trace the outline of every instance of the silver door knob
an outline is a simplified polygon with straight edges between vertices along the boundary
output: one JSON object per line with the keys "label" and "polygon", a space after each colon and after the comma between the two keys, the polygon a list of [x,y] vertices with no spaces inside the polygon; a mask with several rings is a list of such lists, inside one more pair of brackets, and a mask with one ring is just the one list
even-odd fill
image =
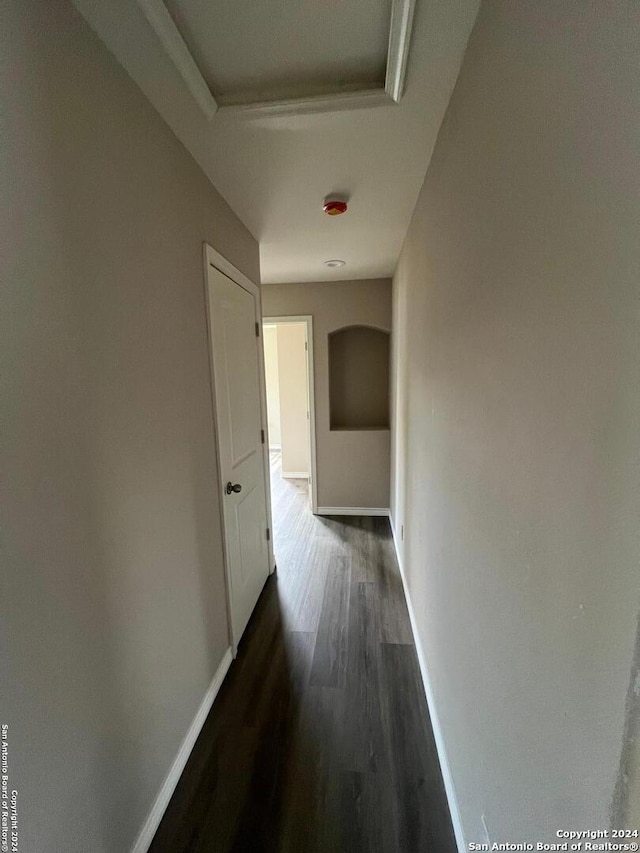
{"label": "silver door knob", "polygon": [[227,495],[234,493],[240,493],[242,489],[241,483],[232,484],[230,480],[226,485],[226,489],[225,490]]}

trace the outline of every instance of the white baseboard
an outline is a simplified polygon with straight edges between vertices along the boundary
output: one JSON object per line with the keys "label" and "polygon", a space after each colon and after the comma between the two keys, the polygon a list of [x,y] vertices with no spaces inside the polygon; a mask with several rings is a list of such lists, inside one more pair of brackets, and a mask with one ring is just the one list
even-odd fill
{"label": "white baseboard", "polygon": [[389,516],[389,508],[357,507],[318,507],[316,514],[321,515],[365,516]]}
{"label": "white baseboard", "polygon": [[281,477],[285,479],[308,479],[309,475],[308,472],[283,472],[281,473]]}
{"label": "white baseboard", "polygon": [[281,445],[271,445],[270,443],[269,447],[269,451],[281,451]]}
{"label": "white baseboard", "polygon": [[131,849],[131,853],[147,853],[156,832],[203,725],[226,675],[232,661],[232,653],[231,648],[227,649],[207,691],[182,743],[174,761],[135,843]]}
{"label": "white baseboard", "polygon": [[468,850],[465,840],[463,827],[454,782],[446,751],[443,733],[439,720],[425,656],[419,636],[415,616],[405,575],[393,521],[391,519],[391,529],[410,619],[414,641],[426,696],[435,741],[457,845],[459,853],[464,853]]}

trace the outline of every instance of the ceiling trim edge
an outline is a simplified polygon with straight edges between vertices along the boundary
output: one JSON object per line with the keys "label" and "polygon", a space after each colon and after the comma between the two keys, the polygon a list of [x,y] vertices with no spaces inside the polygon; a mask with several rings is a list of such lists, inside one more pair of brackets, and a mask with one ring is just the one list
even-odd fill
{"label": "ceiling trim edge", "polygon": [[218,110],[218,105],[211,92],[187,45],[174,22],[168,10],[162,0],[136,0],[139,6],[149,23],[160,40],[165,51],[182,77],[187,87],[208,120],[211,120]]}
{"label": "ceiling trim edge", "polygon": [[277,117],[287,115],[301,115],[394,105],[400,102],[404,88],[415,6],[415,0],[393,0],[384,88],[344,92],[326,95],[240,104],[218,105],[179,30],[162,0],[135,0],[187,87],[187,88],[209,122],[217,113],[221,117],[241,119]]}
{"label": "ceiling trim edge", "polygon": [[393,0],[388,51],[385,85],[385,91],[397,104],[403,95],[411,36],[415,7],[415,0]]}
{"label": "ceiling trim edge", "polygon": [[243,120],[294,115],[304,115],[393,105],[395,103],[384,88],[363,90],[285,100],[260,102],[245,104],[219,106],[219,114],[221,118],[231,118]]}

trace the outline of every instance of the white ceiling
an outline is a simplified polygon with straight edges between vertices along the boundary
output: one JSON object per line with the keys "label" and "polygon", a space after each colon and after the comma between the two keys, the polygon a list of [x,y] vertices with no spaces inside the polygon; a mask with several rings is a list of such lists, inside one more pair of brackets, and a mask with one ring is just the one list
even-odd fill
{"label": "white ceiling", "polygon": [[317,94],[337,91],[345,87],[365,89],[384,85],[388,41],[391,16],[391,0],[262,0],[258,2],[240,2],[234,0],[164,0],[218,104],[243,103],[296,97],[301,94]]}
{"label": "white ceiling", "polygon": [[[477,12],[479,0],[417,0],[404,98],[395,105],[307,115],[273,116],[243,120],[221,111],[208,121],[135,0],[74,0],[76,5],[149,98],[260,244],[262,281],[267,282],[315,281],[389,276],[393,272]],[[219,103],[226,97],[248,96],[262,80],[266,89],[292,85],[291,71],[317,75],[304,83],[334,84],[326,41],[332,29],[316,10],[342,10],[333,68],[353,81],[361,68],[374,71],[381,44],[381,19],[389,14],[384,0],[335,0],[330,4],[310,0],[167,0],[182,34]],[[349,195],[349,211],[341,217],[328,217],[321,210],[323,198],[333,192]],[[332,271],[323,264],[329,258],[343,258],[348,265]],[[322,50],[311,51],[313,29],[322,34]],[[243,37],[236,36],[237,8],[242,8]],[[296,40],[288,28],[293,15],[296,21]],[[263,25],[269,34],[262,45],[259,35]],[[364,29],[371,36],[371,50],[362,36]],[[361,23],[368,7],[372,13],[368,23]],[[302,7],[307,11],[300,19],[294,12]],[[279,59],[271,62],[276,41]],[[282,39],[273,23],[282,23]],[[215,34],[209,20],[219,23]]]}

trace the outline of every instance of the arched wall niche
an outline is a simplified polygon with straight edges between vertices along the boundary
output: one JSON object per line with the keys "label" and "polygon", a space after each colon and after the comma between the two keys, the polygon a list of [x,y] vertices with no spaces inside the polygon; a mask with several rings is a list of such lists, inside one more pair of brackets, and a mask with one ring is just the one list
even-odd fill
{"label": "arched wall niche", "polygon": [[389,428],[390,332],[375,327],[362,325],[350,325],[330,332],[328,336],[330,416],[330,430],[368,430]]}

